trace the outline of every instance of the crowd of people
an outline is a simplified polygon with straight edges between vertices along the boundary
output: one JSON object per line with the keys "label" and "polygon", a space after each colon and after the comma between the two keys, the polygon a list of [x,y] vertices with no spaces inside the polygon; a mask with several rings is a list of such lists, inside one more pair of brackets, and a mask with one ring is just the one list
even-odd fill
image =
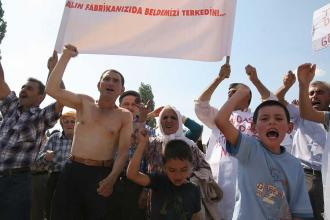
{"label": "crowd of people", "polygon": [[[195,101],[195,112],[202,125],[181,114],[179,110],[169,104],[150,111],[150,103],[144,105],[138,92],[131,90],[125,91],[125,79],[122,73],[113,69],[104,70],[97,85],[99,96],[97,100],[86,94],[73,93],[65,88],[62,78],[70,59],[78,55],[78,49],[72,45],[66,45],[59,60],[56,51],[48,61],[49,76],[45,85],[37,79],[29,78],[17,96],[6,83],[0,62],[0,109],[2,117],[0,128],[0,220],[7,220],[50,220],[79,219],[149,220],[262,220],[317,219],[330,218],[329,211],[327,178],[327,155],[330,145],[329,131],[330,121],[330,84],[323,81],[313,81],[316,65],[308,63],[298,66],[297,76],[290,71],[283,77],[283,84],[273,93],[260,81],[255,67],[247,65],[245,70],[248,78],[260,93],[261,101],[253,113],[249,107],[252,97],[251,88],[237,81],[229,85],[227,102],[215,108],[210,105],[212,95],[222,82],[230,77],[231,70],[229,60],[222,66],[217,76]],[[299,83],[299,99],[292,104],[285,100],[285,95],[297,79]],[[204,125],[213,130],[205,148],[199,144]],[[57,101],[43,108],[39,107],[46,94]],[[157,129],[147,126],[146,121],[157,117]],[[48,132],[59,121],[62,129]],[[75,110],[62,112],[64,105]]]}

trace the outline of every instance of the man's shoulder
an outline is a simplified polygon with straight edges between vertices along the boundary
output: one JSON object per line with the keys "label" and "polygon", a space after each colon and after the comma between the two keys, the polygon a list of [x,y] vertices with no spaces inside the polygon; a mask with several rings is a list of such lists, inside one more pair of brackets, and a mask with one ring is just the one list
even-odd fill
{"label": "man's shoulder", "polygon": [[61,138],[62,136],[62,132],[58,131],[54,131],[50,136],[48,140],[52,140]]}
{"label": "man's shoulder", "polygon": [[117,109],[119,113],[126,114],[131,114],[130,111],[124,108],[120,107],[117,108]]}
{"label": "man's shoulder", "polygon": [[119,106],[116,110],[116,114],[118,114],[122,117],[121,118],[128,120],[131,119],[129,120],[133,121],[133,117],[131,112],[128,110],[124,108],[120,107]]}
{"label": "man's shoulder", "polygon": [[10,91],[10,92],[7,96],[0,100],[0,104],[3,105],[5,103],[11,103],[15,101],[18,102],[18,98],[15,92],[14,91]]}
{"label": "man's shoulder", "polygon": [[78,94],[78,96],[80,96],[83,102],[91,103],[94,104],[96,102],[95,99],[88,95],[84,94]]}

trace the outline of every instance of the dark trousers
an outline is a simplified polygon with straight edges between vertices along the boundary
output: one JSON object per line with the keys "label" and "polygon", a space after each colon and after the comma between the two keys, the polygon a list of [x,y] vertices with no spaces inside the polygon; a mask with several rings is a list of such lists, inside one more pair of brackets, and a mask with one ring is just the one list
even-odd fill
{"label": "dark trousers", "polygon": [[310,172],[305,170],[305,177],[306,185],[313,211],[315,220],[323,220],[323,216],[320,214],[324,212],[324,208],[323,191],[322,177],[320,172],[318,172],[314,174]]}
{"label": "dark trousers", "polygon": [[27,220],[30,218],[31,200],[31,174],[27,172],[8,176],[0,176],[0,220]]}
{"label": "dark trousers", "polygon": [[111,200],[112,196],[104,197],[97,193],[97,189],[99,186],[99,182],[109,175],[111,168],[102,167],[88,166],[75,162],[71,161],[67,162],[58,182],[55,192],[51,214],[51,220],[95,220],[112,219],[110,214]]}
{"label": "dark trousers", "polygon": [[141,194],[143,190],[142,186],[138,185],[124,177],[120,177],[118,181],[114,190],[113,197],[114,202],[112,207],[113,211],[113,219],[120,220],[146,220],[146,209],[140,208],[138,202]]}
{"label": "dark trousers", "polygon": [[46,184],[48,176],[48,174],[45,170],[44,172],[32,173],[32,200],[30,218],[32,220],[43,220],[45,215],[45,204],[46,188]]}
{"label": "dark trousers", "polygon": [[55,190],[55,189],[57,185],[60,174],[60,172],[54,172],[50,173],[47,181],[46,188],[46,201],[45,208],[46,216],[47,220],[50,220],[51,209],[52,207]]}

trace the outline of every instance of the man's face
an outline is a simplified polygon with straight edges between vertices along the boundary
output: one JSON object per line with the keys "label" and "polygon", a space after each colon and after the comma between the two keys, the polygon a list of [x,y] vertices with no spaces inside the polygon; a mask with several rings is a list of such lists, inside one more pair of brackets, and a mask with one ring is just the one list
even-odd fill
{"label": "man's face", "polygon": [[29,81],[23,85],[19,94],[19,102],[22,107],[27,108],[39,106],[44,96],[39,94],[39,86],[37,82],[33,82]]}
{"label": "man's face", "polygon": [[317,84],[315,85],[310,85],[309,90],[309,98],[312,104],[313,108],[319,111],[327,111],[330,103],[330,93],[325,85],[321,84]]}
{"label": "man's face", "polygon": [[124,91],[124,87],[122,85],[121,78],[119,74],[115,72],[108,72],[104,74],[103,75],[99,83],[98,82],[98,87],[101,94],[102,95],[109,96],[113,96],[117,97]]}
{"label": "man's face", "polygon": [[292,128],[290,127],[292,126],[287,120],[284,109],[279,106],[265,106],[260,109],[258,114],[257,121],[255,125],[255,129],[261,142],[268,147],[275,149],[279,147],[284,138],[286,133],[290,132]]}
{"label": "man's face", "polygon": [[65,135],[69,137],[72,137],[74,132],[75,121],[75,117],[68,116],[64,116],[66,117],[61,118],[61,125]]}
{"label": "man's face", "polygon": [[139,111],[139,104],[141,103],[137,103],[137,99],[136,97],[131,95],[128,95],[123,98],[121,104],[120,102],[120,107],[122,107],[128,110],[132,113],[134,118],[138,115]]}
{"label": "man's face", "polygon": [[170,159],[164,164],[165,170],[165,172],[171,183],[175,185],[175,186],[179,186],[185,183],[186,183],[187,179],[191,174],[191,170],[192,170],[190,162],[186,160],[174,159]]}
{"label": "man's face", "polygon": [[176,133],[179,127],[178,117],[176,113],[173,109],[165,109],[162,114],[160,122],[161,122],[162,130],[163,130],[165,135],[168,135]]}

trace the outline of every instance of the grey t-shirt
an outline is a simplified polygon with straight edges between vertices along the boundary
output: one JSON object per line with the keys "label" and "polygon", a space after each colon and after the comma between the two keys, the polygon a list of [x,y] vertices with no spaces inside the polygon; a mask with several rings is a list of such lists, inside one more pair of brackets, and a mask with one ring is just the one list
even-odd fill
{"label": "grey t-shirt", "polygon": [[292,219],[292,217],[309,218],[313,216],[313,213],[305,185],[303,169],[297,159],[285,151],[281,146],[281,154],[274,154],[265,148],[260,141],[255,138],[240,134],[237,146],[231,146],[227,143],[227,151],[238,159],[238,186],[233,220],[262,219],[270,220],[287,219]]}

